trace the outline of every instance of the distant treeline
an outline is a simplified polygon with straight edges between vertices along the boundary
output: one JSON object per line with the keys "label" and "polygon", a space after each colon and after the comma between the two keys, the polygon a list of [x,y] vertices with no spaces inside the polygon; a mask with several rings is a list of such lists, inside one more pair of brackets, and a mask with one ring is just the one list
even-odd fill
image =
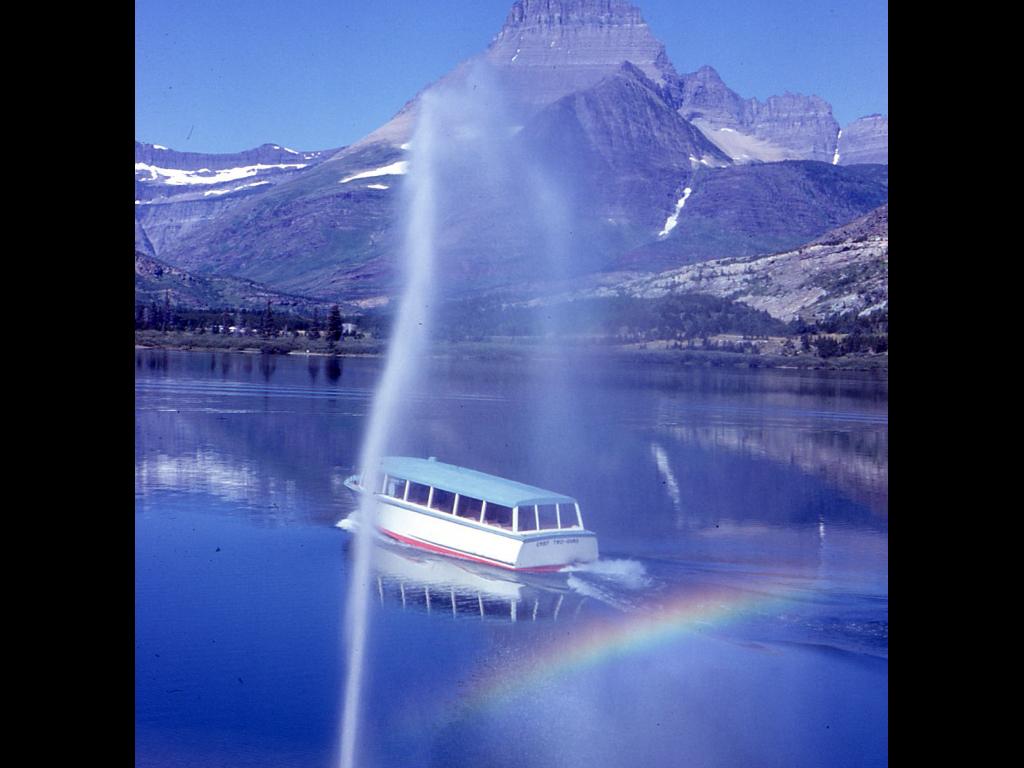
{"label": "distant treeline", "polygon": [[[704,348],[725,349],[726,342],[708,343],[709,337],[731,333],[750,339],[789,336],[793,355],[813,350],[821,357],[887,351],[888,320],[886,309],[861,318],[855,311],[817,322],[785,322],[739,302],[702,294],[676,294],[651,299],[617,296],[564,301],[553,305],[510,305],[492,297],[444,301],[435,310],[432,333],[435,338],[451,342],[484,341],[506,337],[539,337],[552,336],[589,337],[626,343],[641,343],[658,340],[685,342],[701,341]],[[266,339],[286,336],[337,341],[344,336],[387,340],[395,316],[392,308],[386,307],[357,315],[342,315],[336,304],[325,313],[275,309],[269,302],[262,311],[230,308],[206,310],[175,308],[166,300],[162,304],[154,301],[135,306],[135,330],[193,333],[241,333]],[[732,351],[750,351],[741,345]]]}
{"label": "distant treeline", "polygon": [[[888,309],[875,312],[863,317],[854,311],[834,316],[816,323],[807,323],[800,321],[793,322],[794,332],[800,335],[803,347],[806,351],[812,345],[820,357],[827,358],[868,352],[881,353],[888,351]],[[825,334],[844,334],[844,338],[838,340]]]}
{"label": "distant treeline", "polygon": [[877,311],[863,317],[853,311],[842,314],[835,315],[825,320],[814,323],[807,323],[800,321],[794,322],[794,330],[796,334],[834,333],[872,335],[888,335],[888,313],[886,309]]}
{"label": "distant treeline", "polygon": [[209,309],[197,309],[176,307],[165,301],[161,303],[151,301],[147,303],[135,303],[135,329],[172,332],[213,333],[226,333],[231,328],[267,338],[301,332],[311,338],[323,337],[336,340],[344,334],[343,328],[349,324],[358,327],[358,334],[366,334],[366,324],[363,317],[342,315],[338,306],[334,305],[323,313],[315,309],[310,313],[301,313],[289,310],[275,309],[269,301],[263,310],[227,308]]}
{"label": "distant treeline", "polygon": [[722,333],[732,333],[750,336],[785,335],[792,332],[790,325],[771,317],[768,313],[734,302],[703,294],[682,294],[650,299],[617,296],[570,301],[551,306],[502,306],[491,299],[463,300],[442,305],[435,322],[437,335],[448,340],[482,340],[497,336],[509,337],[559,335],[609,337],[630,341],[699,338]]}

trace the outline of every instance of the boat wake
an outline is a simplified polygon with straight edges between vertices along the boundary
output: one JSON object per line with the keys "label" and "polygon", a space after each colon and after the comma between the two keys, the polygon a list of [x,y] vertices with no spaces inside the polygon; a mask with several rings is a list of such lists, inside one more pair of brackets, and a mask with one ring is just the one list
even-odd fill
{"label": "boat wake", "polygon": [[359,522],[356,513],[354,512],[349,516],[342,519],[336,523],[335,527],[354,533],[359,529]]}
{"label": "boat wake", "polygon": [[[335,525],[335,527],[353,534],[357,534],[361,527],[361,510],[357,508],[346,517],[338,521]],[[395,541],[382,533],[378,530],[373,530],[371,536],[371,540],[378,544],[382,543],[391,545],[408,546]]]}
{"label": "boat wake", "polygon": [[637,560],[625,559],[600,559],[592,562],[568,566],[560,570],[564,573],[581,574],[595,577],[613,583],[618,586],[633,590],[646,589],[652,585],[652,579],[647,573],[645,566]]}
{"label": "boat wake", "polygon": [[626,559],[600,560],[589,563],[565,567],[559,572],[567,574],[567,586],[579,595],[591,598],[621,611],[630,611],[638,605],[639,592],[649,590],[654,584],[642,562]]}

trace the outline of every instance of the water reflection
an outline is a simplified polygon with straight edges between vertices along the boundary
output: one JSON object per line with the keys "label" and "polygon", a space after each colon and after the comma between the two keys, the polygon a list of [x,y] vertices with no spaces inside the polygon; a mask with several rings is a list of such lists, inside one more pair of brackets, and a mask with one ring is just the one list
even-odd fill
{"label": "water reflection", "polygon": [[677,513],[677,522],[681,522],[682,517],[681,496],[678,482],[669,462],[667,454],[664,448],[659,443],[652,443],[651,448],[658,470],[662,478],[662,482],[673,503],[673,505]]}
{"label": "water reflection", "polygon": [[769,401],[780,396],[792,402],[811,400],[826,401],[856,400],[863,405],[875,405],[886,409],[888,398],[888,381],[885,373],[851,371],[847,372],[746,369],[741,370],[696,368],[675,369],[641,363],[604,369],[592,366],[579,366],[577,374],[589,383],[608,382],[634,389],[649,389],[695,393],[748,400],[750,396]]}
{"label": "water reflection", "polygon": [[[888,514],[888,453],[887,430],[877,424],[861,428],[842,428],[823,430],[820,425],[782,428],[769,424],[762,423],[757,425],[699,424],[666,424],[658,430],[676,441],[703,449],[716,449],[786,465],[822,478],[830,485],[843,491],[881,515]],[[664,456],[657,453],[660,446],[652,446],[660,472],[671,471]]]}
{"label": "water reflection", "polygon": [[315,383],[319,374],[321,365],[319,356],[309,356],[307,362],[307,370],[311,383]]}
{"label": "water reflection", "polygon": [[378,600],[381,607],[420,612],[450,619],[468,618],[506,623],[575,620],[588,602],[597,607],[589,598],[572,591],[565,576],[560,574],[531,575],[514,573],[430,554],[388,542],[378,541],[374,559],[374,577]]}
{"label": "water reflection", "polygon": [[276,356],[271,354],[261,354],[260,359],[259,369],[264,381],[269,383],[269,381],[276,369]]}
{"label": "water reflection", "polygon": [[326,369],[326,373],[329,380],[333,383],[338,381],[342,374],[342,366],[341,359],[337,357],[332,356],[327,358]]}
{"label": "water reflection", "polygon": [[163,370],[167,370],[169,363],[168,350],[147,350],[144,352],[136,352],[137,367],[142,367],[143,363],[150,371]]}

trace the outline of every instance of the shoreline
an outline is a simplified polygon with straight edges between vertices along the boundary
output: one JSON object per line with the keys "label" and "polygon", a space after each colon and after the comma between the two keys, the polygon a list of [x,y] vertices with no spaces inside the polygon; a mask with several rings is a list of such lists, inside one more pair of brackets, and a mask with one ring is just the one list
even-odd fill
{"label": "shoreline", "polygon": [[384,352],[330,352],[307,350],[268,351],[253,347],[203,347],[187,345],[169,344],[135,344],[133,348],[137,351],[154,350],[160,350],[203,353],[227,353],[257,355],[268,354],[290,356],[344,357],[348,358],[363,357],[384,357]]}
{"label": "shoreline", "polygon": [[[785,356],[698,349],[643,348],[616,346],[580,345],[570,351],[582,358],[600,356],[641,364],[662,366],[812,371],[861,371],[888,375],[888,354],[823,358],[812,355]],[[383,358],[387,346],[381,342],[342,342],[336,350],[314,349],[284,349],[282,345],[265,340],[258,344],[220,345],[194,345],[175,340],[160,341],[147,339],[147,343],[135,342],[135,350],[166,350],[203,353],[233,353],[253,355],[276,354],[302,357]],[[565,350],[554,351],[542,344],[528,341],[512,342],[441,342],[432,356],[436,359],[471,359],[478,360],[511,359],[549,355],[557,359],[563,358]],[[352,348],[358,343],[363,349]]]}

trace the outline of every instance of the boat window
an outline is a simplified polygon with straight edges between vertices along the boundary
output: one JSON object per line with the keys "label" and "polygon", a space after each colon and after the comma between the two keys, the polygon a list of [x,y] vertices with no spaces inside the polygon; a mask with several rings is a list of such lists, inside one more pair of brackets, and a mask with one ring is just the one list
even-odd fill
{"label": "boat window", "polygon": [[404,498],[406,480],[397,477],[387,476],[384,493],[388,496],[400,499]]}
{"label": "boat window", "polygon": [[543,505],[537,505],[539,526],[540,529],[557,529],[558,525],[556,513],[556,505],[552,504],[545,504]]}
{"label": "boat window", "polygon": [[561,503],[558,506],[559,510],[560,528],[578,527],[577,510],[575,504],[569,504]]}
{"label": "boat window", "polygon": [[537,529],[536,522],[535,507],[531,505],[527,506],[519,506],[518,511],[518,531],[532,531]]}
{"label": "boat window", "polygon": [[430,505],[432,509],[450,514],[453,512],[455,497],[455,493],[437,488],[435,487]]}
{"label": "boat window", "polygon": [[512,508],[488,502],[485,509],[485,515],[484,522],[493,525],[499,526],[503,528],[511,529],[513,520]]}
{"label": "boat window", "polygon": [[407,499],[410,502],[423,505],[427,504],[429,497],[430,487],[410,480]]}
{"label": "boat window", "polygon": [[456,512],[458,516],[469,519],[479,521],[483,503],[480,499],[460,495]]}

